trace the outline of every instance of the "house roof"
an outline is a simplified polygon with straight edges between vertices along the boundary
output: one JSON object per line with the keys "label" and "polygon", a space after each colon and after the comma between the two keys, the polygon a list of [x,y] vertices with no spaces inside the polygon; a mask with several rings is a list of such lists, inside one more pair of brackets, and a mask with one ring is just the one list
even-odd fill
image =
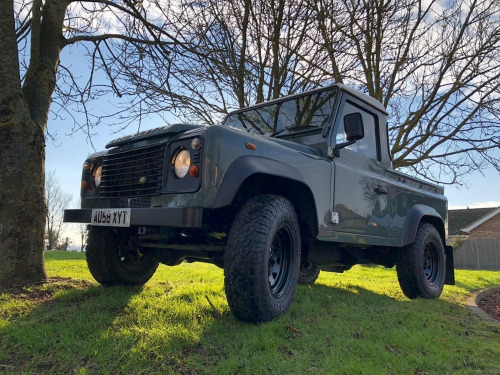
{"label": "house roof", "polygon": [[490,219],[499,213],[500,213],[500,207],[497,208],[485,216],[474,222],[467,227],[465,228],[461,228],[462,231],[468,233],[477,227]]}
{"label": "house roof", "polygon": [[448,210],[448,235],[452,236],[455,235],[465,234],[474,228],[495,215],[500,212],[500,207],[492,207],[488,208],[462,209]]}

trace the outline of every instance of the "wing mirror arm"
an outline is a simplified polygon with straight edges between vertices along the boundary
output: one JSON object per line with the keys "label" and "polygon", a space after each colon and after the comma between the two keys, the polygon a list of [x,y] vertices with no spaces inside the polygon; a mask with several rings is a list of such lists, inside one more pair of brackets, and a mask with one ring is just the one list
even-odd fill
{"label": "wing mirror arm", "polygon": [[336,144],[332,152],[332,156],[336,158],[340,157],[340,150],[346,147],[355,143],[357,141],[353,140],[355,141],[343,142],[345,143]]}

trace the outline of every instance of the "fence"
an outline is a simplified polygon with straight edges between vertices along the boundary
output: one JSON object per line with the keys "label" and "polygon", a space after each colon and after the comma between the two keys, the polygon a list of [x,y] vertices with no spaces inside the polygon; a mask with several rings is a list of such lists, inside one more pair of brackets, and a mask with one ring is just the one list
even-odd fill
{"label": "fence", "polygon": [[492,270],[500,270],[500,239],[470,239],[465,241],[462,246],[454,251],[454,260],[455,268],[460,269],[469,269]]}

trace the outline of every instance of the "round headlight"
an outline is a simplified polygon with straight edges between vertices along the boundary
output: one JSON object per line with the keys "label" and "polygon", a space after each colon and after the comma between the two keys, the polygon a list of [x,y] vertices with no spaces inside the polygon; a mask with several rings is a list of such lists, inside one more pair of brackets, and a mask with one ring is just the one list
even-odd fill
{"label": "round headlight", "polygon": [[95,186],[98,187],[99,187],[100,183],[101,183],[102,167],[103,166],[100,166],[95,170],[94,174],[94,178]]}
{"label": "round headlight", "polygon": [[174,161],[174,169],[175,175],[179,178],[183,178],[188,172],[189,168],[191,164],[189,151],[185,149],[182,150],[176,154]]}

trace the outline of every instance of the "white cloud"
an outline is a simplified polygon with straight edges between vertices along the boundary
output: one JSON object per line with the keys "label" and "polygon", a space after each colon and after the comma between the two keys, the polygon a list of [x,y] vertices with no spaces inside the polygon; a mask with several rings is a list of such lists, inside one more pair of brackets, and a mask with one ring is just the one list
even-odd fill
{"label": "white cloud", "polygon": [[478,208],[482,208],[499,207],[500,205],[500,201],[487,201],[485,202],[478,202],[465,206],[449,206],[449,209],[462,209],[471,208],[469,209]]}

